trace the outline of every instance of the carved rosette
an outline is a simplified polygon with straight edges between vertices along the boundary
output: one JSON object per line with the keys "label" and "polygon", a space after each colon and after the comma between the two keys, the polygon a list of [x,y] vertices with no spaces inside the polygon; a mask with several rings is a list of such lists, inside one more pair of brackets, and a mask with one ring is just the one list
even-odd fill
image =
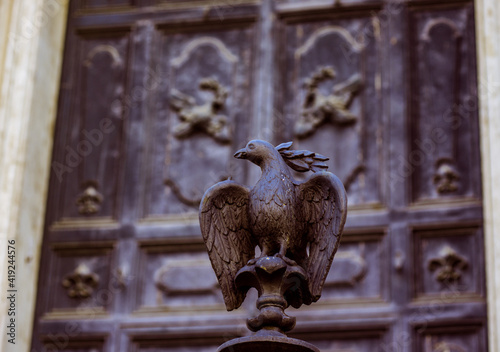
{"label": "carved rosette", "polygon": [[99,280],[99,276],[95,273],[91,272],[87,265],[81,263],[72,273],[65,277],[62,282],[62,286],[67,289],[67,293],[70,298],[81,299],[87,298],[91,296],[95,287],[97,287]]}

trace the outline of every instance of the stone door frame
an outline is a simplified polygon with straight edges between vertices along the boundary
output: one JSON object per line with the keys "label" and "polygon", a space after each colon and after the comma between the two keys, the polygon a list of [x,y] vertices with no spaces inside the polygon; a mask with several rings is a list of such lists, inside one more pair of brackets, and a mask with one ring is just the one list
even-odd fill
{"label": "stone door frame", "polygon": [[[0,300],[0,345],[8,351],[9,346],[26,351],[30,348],[43,229],[54,128],[56,115],[66,22],[69,0],[11,0],[0,3],[0,168],[0,264],[0,290],[5,293],[7,289],[7,239],[16,239],[16,280],[19,290],[17,298],[18,305],[16,346],[9,345],[6,338],[7,304],[5,300]],[[496,116],[500,108],[500,23],[500,7],[495,0],[476,0],[476,29],[480,114],[480,129],[482,172],[485,251],[487,280],[489,351],[500,351],[500,290],[500,238],[496,236],[500,229],[500,218],[493,215],[500,212],[500,187],[494,187],[495,180],[500,180],[500,164],[496,160],[496,152],[500,150],[500,119]]]}

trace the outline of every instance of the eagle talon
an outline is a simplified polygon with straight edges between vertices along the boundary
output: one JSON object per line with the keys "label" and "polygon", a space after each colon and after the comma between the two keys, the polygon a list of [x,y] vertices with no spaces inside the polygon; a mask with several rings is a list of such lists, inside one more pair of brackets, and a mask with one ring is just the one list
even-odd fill
{"label": "eagle talon", "polygon": [[257,260],[256,258],[252,258],[254,259],[250,259],[247,263],[246,265],[248,266],[252,266],[256,264]]}
{"label": "eagle talon", "polygon": [[298,265],[297,262],[289,258],[278,252],[279,253],[274,254],[273,257],[276,257],[281,259],[287,264],[290,266],[296,266]]}
{"label": "eagle talon", "polygon": [[285,257],[281,258],[290,266],[296,266],[298,265],[297,262],[289,258]]}

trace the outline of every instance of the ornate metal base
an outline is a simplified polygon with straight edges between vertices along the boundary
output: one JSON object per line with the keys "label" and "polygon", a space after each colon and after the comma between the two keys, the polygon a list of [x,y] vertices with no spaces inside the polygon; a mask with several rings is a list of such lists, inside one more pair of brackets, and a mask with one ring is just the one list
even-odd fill
{"label": "ornate metal base", "polygon": [[304,341],[287,337],[284,332],[290,331],[295,325],[295,318],[287,315],[284,311],[289,305],[297,307],[303,304],[310,304],[312,299],[308,287],[307,276],[304,269],[289,259],[276,256],[267,256],[251,261],[236,274],[235,285],[242,291],[247,292],[250,287],[256,287],[259,297],[256,303],[259,313],[256,317],[247,320],[247,325],[250,330],[256,332],[255,335],[234,339],[225,343],[218,348],[217,352],[320,352],[316,347]]}
{"label": "ornate metal base", "polygon": [[308,289],[307,275],[303,268],[288,259],[274,256],[270,256],[257,259],[253,263],[242,268],[236,275],[235,284],[241,291],[246,292],[251,287],[256,288],[259,296],[256,305],[259,310],[259,315],[253,318],[247,319],[247,325],[250,330],[256,332],[262,329],[270,331],[275,331],[283,334],[294,328],[296,319],[287,315],[284,311],[290,304],[297,308],[304,304],[311,304],[311,295]]}
{"label": "ornate metal base", "polygon": [[313,345],[301,340],[285,337],[287,336],[273,336],[269,335],[265,336],[261,336],[257,335],[244,337],[231,340],[218,347],[217,352],[253,352],[257,351],[264,352],[320,352],[320,350]]}

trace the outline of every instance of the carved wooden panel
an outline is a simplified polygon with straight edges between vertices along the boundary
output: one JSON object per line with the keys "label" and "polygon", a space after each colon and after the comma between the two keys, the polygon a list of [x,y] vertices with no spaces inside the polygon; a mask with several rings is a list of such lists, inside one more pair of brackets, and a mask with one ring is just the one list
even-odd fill
{"label": "carved wooden panel", "polygon": [[[252,290],[241,309],[227,313],[199,231],[197,211],[200,198],[208,187],[228,176],[244,184],[253,184],[259,168],[233,158],[233,153],[257,135],[276,144],[293,140],[295,149],[308,149],[330,157],[329,168],[347,185],[350,209],[346,230],[319,302],[287,313],[298,318],[292,336],[312,342],[325,352],[382,351],[486,351],[486,312],[477,117],[474,103],[475,89],[473,5],[471,1],[403,1],[355,0],[323,1],[101,0],[71,1],[48,205],[32,350],[53,343],[51,335],[66,343],[55,348],[68,351],[99,351],[198,352],[213,351],[225,341],[248,333],[244,321],[255,309],[256,292]],[[81,334],[65,338],[59,334],[74,321]]]}
{"label": "carved wooden panel", "polygon": [[77,51],[78,59],[74,68],[78,74],[70,85],[73,95],[71,99],[67,97],[70,116],[66,117],[72,121],[69,125],[64,146],[53,162],[52,167],[56,179],[61,185],[60,202],[57,219],[61,222],[73,219],[84,218],[96,219],[109,218],[116,219],[118,210],[119,195],[121,188],[120,168],[122,163],[124,142],[123,138],[124,118],[121,107],[121,100],[126,88],[126,76],[128,65],[128,33],[119,33],[108,37],[95,37],[90,34],[83,34],[77,38]]}
{"label": "carved wooden panel", "polygon": [[81,8],[86,9],[96,9],[114,7],[131,6],[132,4],[138,0],[80,0]]}
{"label": "carved wooden panel", "polygon": [[171,32],[167,28],[158,35],[158,70],[162,72],[163,80],[155,98],[157,110],[154,117],[149,122],[149,134],[150,146],[146,180],[147,183],[143,217],[154,217],[196,212],[204,191],[213,184],[230,176],[242,179],[241,163],[237,166],[232,156],[236,147],[243,145],[247,135],[246,127],[252,118],[250,106],[252,91],[250,80],[252,30],[248,28],[225,28],[205,33],[185,33]]}
{"label": "carved wooden panel", "polygon": [[482,279],[482,253],[481,232],[478,227],[465,225],[457,228],[440,228],[416,230],[414,234],[414,242],[413,247],[415,251],[414,261],[416,297],[441,297],[445,302],[454,303],[463,296],[480,295],[483,289],[481,285]]}
{"label": "carved wooden panel", "polygon": [[383,203],[379,177],[381,161],[382,134],[380,102],[381,96],[381,73],[377,50],[378,36],[365,41],[362,35],[365,28],[374,27],[377,34],[378,23],[367,16],[292,24],[286,26],[286,66],[284,70],[282,87],[286,90],[284,114],[287,124],[285,135],[296,140],[296,148],[311,150],[330,156],[329,167],[343,181],[348,192],[350,206],[360,206],[372,203]]}
{"label": "carved wooden panel", "polygon": [[138,311],[153,311],[162,312],[174,310],[185,311],[220,310],[224,309],[222,297],[218,282],[202,243],[198,240],[190,244],[163,244],[159,243],[149,244],[145,243],[141,247],[141,254],[138,285],[137,305]]}
{"label": "carved wooden panel", "polygon": [[324,325],[313,331],[305,330],[292,336],[307,341],[318,347],[321,352],[375,352],[390,351],[386,343],[388,338],[387,334],[389,326],[375,326],[367,324],[357,328],[347,325],[332,327]]}
{"label": "carved wooden panel", "polygon": [[219,345],[214,345],[212,346],[195,346],[187,347],[183,346],[177,347],[140,347],[135,351],[140,352],[188,352],[186,351],[193,352],[212,352],[217,350],[218,346]]}
{"label": "carved wooden panel", "polygon": [[114,247],[112,243],[62,243],[53,245],[53,253],[51,269],[51,277],[47,280],[50,288],[50,293],[46,298],[45,318],[78,317],[94,318],[106,313],[112,303],[113,295],[108,287],[111,283],[111,272],[113,267]]}
{"label": "carved wooden panel", "polygon": [[384,299],[385,292],[384,287],[388,278],[387,274],[382,269],[388,265],[387,261],[386,248],[387,243],[384,236],[384,232],[374,233],[362,234],[350,233],[344,236],[340,247],[335,256],[335,260],[325,281],[321,300],[318,304],[330,302],[337,303],[347,300],[357,301],[358,300],[366,301],[367,299],[375,301]]}
{"label": "carved wooden panel", "polygon": [[[66,333],[51,334],[42,338],[44,351],[54,351],[77,352],[99,352],[104,351],[106,343],[106,338],[101,336],[84,336],[80,333],[75,332],[71,330],[67,330]],[[75,328],[76,324],[70,324]]]}
{"label": "carved wooden panel", "polygon": [[228,332],[220,334],[212,332],[194,332],[190,333],[185,330],[179,330],[171,329],[168,332],[157,328],[151,328],[146,333],[134,332],[132,336],[127,334],[126,338],[127,342],[127,351],[134,352],[211,352],[216,351],[218,346],[235,336]]}
{"label": "carved wooden panel", "polygon": [[466,5],[462,7],[445,10],[412,11],[411,16],[411,26],[412,30],[411,43],[412,86],[411,95],[412,102],[411,147],[405,167],[407,172],[412,173],[413,189],[413,201],[438,200],[452,196],[469,197],[478,197],[480,193],[479,185],[478,141],[476,136],[478,107],[475,64],[475,54],[472,5]]}
{"label": "carved wooden panel", "polygon": [[[377,339],[363,338],[357,339],[352,339],[329,341],[313,341],[314,345],[319,348],[323,352],[370,352],[383,351],[381,347],[383,343]],[[376,347],[380,346],[380,348]]]}
{"label": "carved wooden panel", "polygon": [[452,324],[440,326],[433,326],[429,328],[423,329],[416,327],[417,343],[413,351],[432,352],[457,352],[480,351],[486,351],[486,346],[484,342],[484,330],[480,324],[458,325]]}
{"label": "carved wooden panel", "polygon": [[217,7],[217,6],[222,7],[229,7],[236,4],[240,4],[246,2],[243,0],[234,0],[234,4],[226,2],[220,1],[221,2],[210,0],[154,0],[154,3],[158,4],[169,5],[174,5],[185,4],[193,6],[193,5],[202,3],[203,5],[207,5]]}
{"label": "carved wooden panel", "polygon": [[[289,11],[293,9],[300,8],[301,0],[275,0],[277,7],[279,11],[284,11],[288,10]],[[377,0],[337,0],[337,4],[340,6],[359,5],[366,5],[372,3],[376,3],[380,2]],[[328,9],[332,4],[330,0],[316,0],[310,7],[314,9],[316,8],[323,9]]]}

